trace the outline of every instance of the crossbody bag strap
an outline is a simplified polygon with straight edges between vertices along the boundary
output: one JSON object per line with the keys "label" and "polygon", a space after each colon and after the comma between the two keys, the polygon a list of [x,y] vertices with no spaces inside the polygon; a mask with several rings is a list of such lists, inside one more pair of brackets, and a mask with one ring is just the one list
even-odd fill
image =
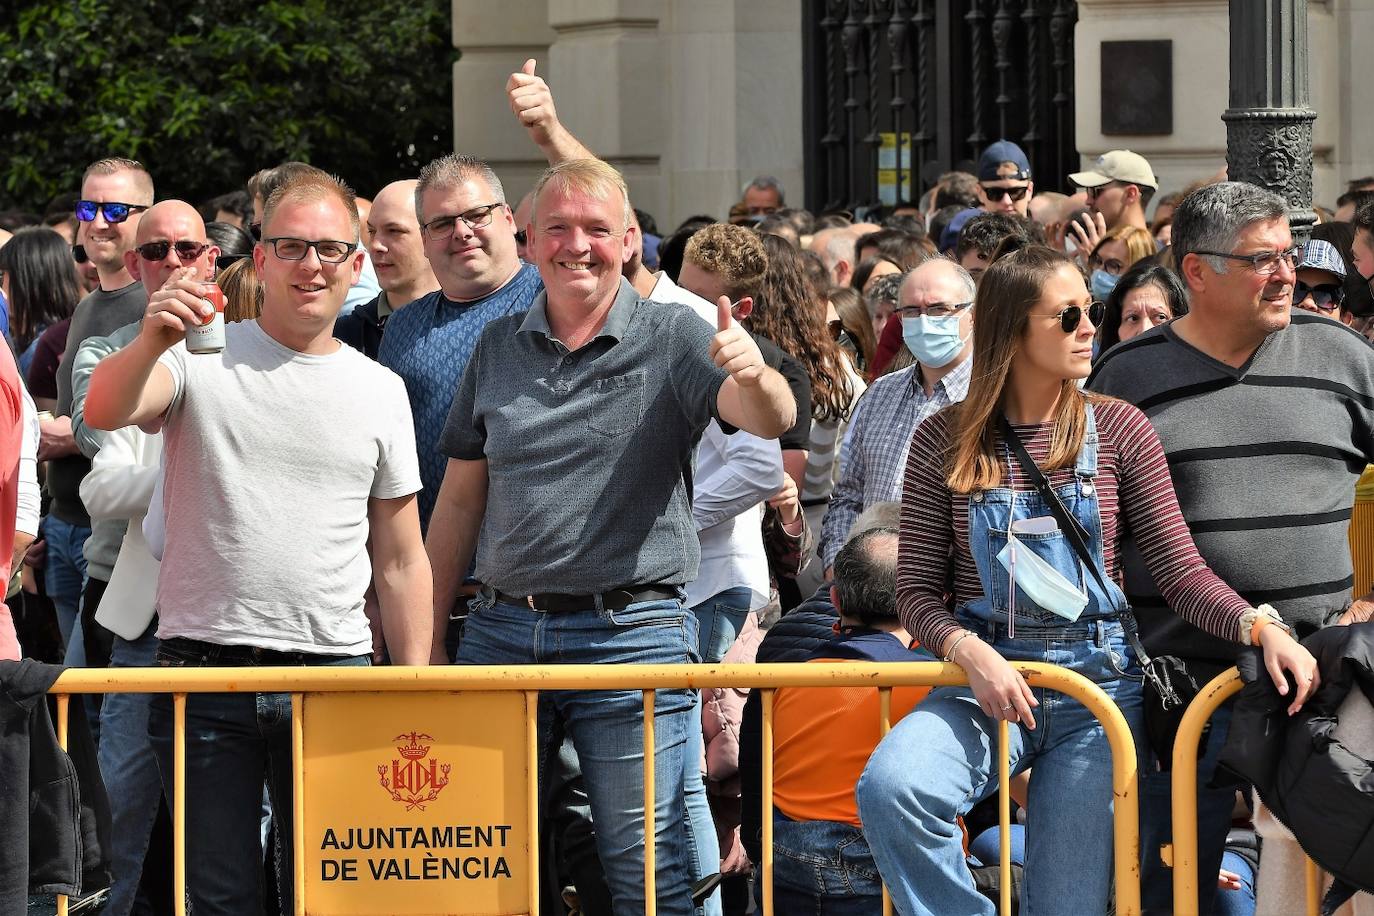
{"label": "crossbody bag strap", "polygon": [[[1090,570],[1105,596],[1110,594],[1103,571],[1089,552],[1087,546],[1087,534],[1081,523],[1067,509],[1027,451],[1004,414],[998,422],[1005,441],[1016,456],[1018,463],[1044,501],[1082,563]],[[1137,622],[1133,611],[1128,605],[1120,616],[1126,638],[1146,676],[1163,700],[1166,709],[1180,701],[1168,681],[1160,676],[1151,657],[1145,649],[1139,635]]]}

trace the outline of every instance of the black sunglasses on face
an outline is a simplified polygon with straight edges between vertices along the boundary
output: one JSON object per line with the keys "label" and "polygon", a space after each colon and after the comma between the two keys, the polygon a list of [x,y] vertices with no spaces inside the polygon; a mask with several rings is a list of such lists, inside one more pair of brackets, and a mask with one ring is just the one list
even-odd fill
{"label": "black sunglasses on face", "polygon": [[1070,306],[1053,315],[1035,316],[1046,318],[1055,318],[1059,320],[1061,328],[1064,333],[1072,333],[1077,330],[1085,313],[1091,323],[1095,326],[1100,326],[1105,316],[1106,303],[1095,301],[1085,308],[1080,306]]}
{"label": "black sunglasses on face", "polygon": [[990,201],[995,202],[1001,201],[1004,196],[1009,198],[1014,202],[1019,202],[1025,197],[1029,190],[1029,186],[1023,186],[1007,188],[1008,187],[989,187],[985,185],[983,189]]}
{"label": "black sunglasses on face", "polygon": [[193,261],[200,257],[208,248],[208,244],[189,240],[179,240],[174,243],[167,240],[157,240],[139,246],[135,249],[143,259],[152,262],[158,262],[164,260],[168,255],[169,251],[174,250],[179,258],[183,263]]}
{"label": "black sunglasses on face", "polygon": [[79,200],[75,208],[75,214],[79,221],[90,222],[96,218],[97,211],[101,213],[107,223],[113,224],[120,223],[126,220],[132,212],[147,210],[148,206],[116,202],[98,202],[86,200]]}
{"label": "black sunglasses on face", "polygon": [[72,245],[72,250],[74,261],[78,264],[86,264],[88,261],[88,256],[83,245],[79,244]]}
{"label": "black sunglasses on face", "polygon": [[1323,311],[1336,311],[1344,301],[1344,290],[1340,285],[1328,284],[1311,286],[1301,281],[1297,281],[1294,286],[1293,295],[1293,302],[1297,304],[1302,302],[1310,295],[1316,308]]}

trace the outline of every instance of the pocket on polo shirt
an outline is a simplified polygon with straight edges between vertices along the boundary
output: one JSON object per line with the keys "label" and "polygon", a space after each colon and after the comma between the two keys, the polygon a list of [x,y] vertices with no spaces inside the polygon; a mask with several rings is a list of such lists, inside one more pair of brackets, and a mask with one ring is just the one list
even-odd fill
{"label": "pocket on polo shirt", "polygon": [[626,433],[638,427],[643,419],[645,375],[642,371],[625,375],[594,380],[587,415],[587,425],[591,431],[612,436]]}

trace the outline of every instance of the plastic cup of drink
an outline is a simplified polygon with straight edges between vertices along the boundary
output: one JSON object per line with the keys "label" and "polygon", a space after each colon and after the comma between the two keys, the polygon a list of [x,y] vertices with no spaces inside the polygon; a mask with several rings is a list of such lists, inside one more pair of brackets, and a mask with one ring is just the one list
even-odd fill
{"label": "plastic cup of drink", "polygon": [[225,332],[224,311],[226,300],[223,292],[214,282],[203,284],[200,295],[214,307],[213,313],[199,324],[186,328],[185,337],[187,352],[195,354],[209,354],[221,352],[225,344]]}

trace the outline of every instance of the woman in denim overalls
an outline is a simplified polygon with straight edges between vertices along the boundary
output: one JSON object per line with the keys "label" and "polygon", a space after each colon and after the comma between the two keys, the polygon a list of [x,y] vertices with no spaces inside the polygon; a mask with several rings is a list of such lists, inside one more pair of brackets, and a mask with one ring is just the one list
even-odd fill
{"label": "woman in denim overalls", "polygon": [[[1103,915],[1109,908],[1112,838],[1112,772],[1110,748],[1101,725],[1080,703],[1057,693],[1030,689],[1011,662],[1034,661],[1061,665],[1092,680],[1118,704],[1138,741],[1142,733],[1142,672],[1128,640],[1129,607],[1114,578],[1121,535],[1128,524],[1169,606],[1209,633],[1238,642],[1262,642],[1270,669],[1294,672],[1298,706],[1315,686],[1315,660],[1263,609],[1254,609],[1205,567],[1181,518],[1160,443],[1141,412],[1122,402],[1082,393],[1075,383],[1089,373],[1095,320],[1101,321],[1101,304],[1091,303],[1081,273],[1067,257],[1049,248],[1033,247],[1000,258],[984,276],[977,298],[973,380],[966,401],[928,419],[913,436],[904,489],[898,579],[898,614],[923,645],[965,669],[971,687],[937,688],[880,743],[855,791],[866,836],[898,911],[904,914],[993,914],[993,904],[976,892],[965,861],[958,818],[995,789],[997,721],[1008,720],[1012,772],[1033,769],[1029,790],[1023,916]],[[1080,525],[1100,577],[1085,566],[998,427],[1004,416],[1073,519]],[[1087,599],[1080,612],[1033,584],[1022,559],[1013,591],[1008,568],[997,558],[1014,530],[1020,557],[1031,551]],[[1012,528],[1033,518],[1029,530]]]}

